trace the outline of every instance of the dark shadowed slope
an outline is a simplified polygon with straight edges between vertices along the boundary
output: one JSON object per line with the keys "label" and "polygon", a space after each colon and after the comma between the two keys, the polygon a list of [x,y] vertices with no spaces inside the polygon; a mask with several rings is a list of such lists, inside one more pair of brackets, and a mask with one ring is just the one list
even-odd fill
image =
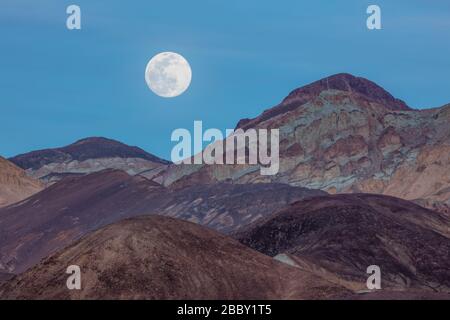
{"label": "dark shadowed slope", "polygon": [[366,270],[369,265],[378,265],[381,269],[383,287],[399,289],[412,288],[445,292],[450,292],[450,221],[445,215],[425,209],[407,201],[385,196],[360,194],[319,197],[298,202],[273,215],[256,223],[236,236],[243,243],[263,253],[297,265],[305,269],[312,270],[330,280],[337,281],[354,289],[364,289],[367,277]]}
{"label": "dark shadowed slope", "polygon": [[288,204],[309,196],[322,195],[322,192],[279,184],[269,184],[233,185],[224,183],[212,186],[207,185],[177,190],[170,190],[140,176],[130,176],[124,172],[116,170],[107,170],[80,177],[68,177],[26,200],[11,207],[0,210],[0,270],[18,273],[35,264],[55,250],[66,246],[84,234],[119,220],[137,215],[157,213],[192,221],[225,232],[233,231],[279,209]]}
{"label": "dark shadowed slope", "polygon": [[[47,259],[22,275],[16,277],[0,290],[0,298],[7,299],[179,299],[277,299],[302,298],[315,299],[347,296],[348,291],[337,285],[332,284],[310,273],[285,265],[240,244],[236,241],[204,227],[191,223],[160,216],[150,216],[127,220],[108,226],[89,235],[73,245]],[[70,265],[79,265],[82,272],[82,290],[69,291],[66,287],[66,268]]]}
{"label": "dark shadowed slope", "polygon": [[159,158],[137,147],[127,145],[114,140],[101,137],[93,137],[80,140],[70,145],[64,147],[34,151],[14,157],[9,160],[26,170],[29,175],[38,178],[47,183],[53,183],[69,175],[79,175],[86,174],[107,169],[120,169],[126,171],[130,174],[136,174],[145,171],[151,171],[168,164],[170,162]]}

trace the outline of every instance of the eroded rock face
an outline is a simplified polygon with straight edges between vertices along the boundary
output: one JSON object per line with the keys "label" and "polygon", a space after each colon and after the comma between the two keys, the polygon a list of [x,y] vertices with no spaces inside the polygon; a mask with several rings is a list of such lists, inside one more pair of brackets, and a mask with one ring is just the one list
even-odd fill
{"label": "eroded rock face", "polygon": [[27,176],[23,170],[12,163],[1,157],[0,158],[0,207],[6,206],[20,201],[38,192],[43,189],[43,185],[39,181]]}
{"label": "eroded rock face", "polygon": [[159,169],[170,163],[150,154],[139,148],[129,146],[114,140],[98,137],[93,137],[80,140],[68,146],[60,148],[35,151],[11,158],[10,160],[20,167],[26,170],[27,174],[42,181],[48,185],[58,181],[65,177],[83,175],[107,169],[115,169],[122,170],[132,175],[145,172],[149,175],[156,174]]}
{"label": "eroded rock face", "polygon": [[286,184],[266,183],[242,184],[217,183],[212,185],[200,185],[172,190],[166,196],[166,201],[156,209],[162,215],[174,217],[203,225],[227,234],[233,232],[275,212],[280,208],[288,204],[311,197],[327,195],[322,191],[290,186]]}
{"label": "eroded rock face", "polygon": [[363,194],[342,194],[313,198],[301,201],[289,206],[270,217],[261,220],[235,235],[242,243],[265,254],[276,257],[281,261],[318,274],[329,280],[355,290],[363,290],[368,276],[366,270],[369,265],[378,265],[381,270],[382,288],[390,290],[420,290],[450,293],[450,219],[444,214],[426,209],[408,201],[386,196]]}
{"label": "eroded rock face", "polygon": [[[153,216],[129,219],[106,227],[91,234],[64,250],[46,259],[33,268],[0,287],[0,298],[9,299],[321,299],[343,297],[349,295],[350,291],[339,285],[331,283],[309,272],[290,267],[242,245],[236,241],[207,228],[191,223],[166,217]],[[68,290],[66,286],[67,277],[66,268],[70,265],[78,265],[82,273],[82,290]]]}
{"label": "eroded rock face", "polygon": [[262,122],[296,109],[299,106],[304,104],[320,95],[321,91],[334,90],[356,94],[360,96],[364,96],[366,100],[373,102],[380,103],[390,110],[412,110],[403,101],[394,97],[377,84],[364,78],[352,76],[351,74],[341,73],[322,79],[300,88],[294,90],[276,107],[266,110],[259,116],[254,119],[245,119],[240,121],[236,127],[245,129],[256,126]]}
{"label": "eroded rock face", "polygon": [[188,166],[171,166],[159,175],[158,179],[167,185],[172,184],[188,185],[195,183],[229,180],[235,183],[278,182],[336,193],[358,192],[379,193],[416,201],[434,208],[446,208],[450,202],[450,105],[428,110],[414,110],[372,82],[346,74],[338,74],[294,91],[279,105],[266,111],[258,118],[242,120],[237,126],[241,128],[280,128],[280,172],[274,176],[261,176],[258,167],[242,165]]}

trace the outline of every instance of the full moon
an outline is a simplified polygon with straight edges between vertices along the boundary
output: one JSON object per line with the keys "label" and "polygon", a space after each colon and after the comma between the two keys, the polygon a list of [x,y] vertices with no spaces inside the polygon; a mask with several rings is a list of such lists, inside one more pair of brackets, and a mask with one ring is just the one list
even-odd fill
{"label": "full moon", "polygon": [[176,53],[170,52],[164,52],[156,55],[148,62],[145,73],[145,78],[148,86],[154,93],[162,97],[169,98],[175,97],[180,95],[187,90],[191,82],[192,76],[190,65],[184,57]]}

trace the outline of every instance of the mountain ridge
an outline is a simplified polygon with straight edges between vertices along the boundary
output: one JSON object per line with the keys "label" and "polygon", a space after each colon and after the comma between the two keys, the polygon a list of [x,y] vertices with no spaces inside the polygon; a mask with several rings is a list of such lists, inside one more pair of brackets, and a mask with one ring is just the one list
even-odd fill
{"label": "mountain ridge", "polygon": [[167,164],[171,162],[157,157],[144,151],[140,148],[135,146],[129,146],[115,140],[102,137],[85,137],[87,138],[80,139],[66,146],[61,147],[37,150],[15,156],[7,159],[24,169],[36,169],[53,161],[52,157],[70,157],[75,160],[81,161],[89,159],[113,157],[134,157],[161,163],[162,164]]}
{"label": "mountain ridge", "polygon": [[64,147],[45,149],[33,151],[10,158],[13,163],[26,170],[27,174],[42,181],[47,184],[51,184],[69,175],[82,175],[106,169],[118,169],[123,170],[130,174],[137,174],[141,172],[161,168],[169,164],[170,162],[155,156],[135,146],[129,146],[121,142],[115,140],[102,137],[88,137],[77,141]]}

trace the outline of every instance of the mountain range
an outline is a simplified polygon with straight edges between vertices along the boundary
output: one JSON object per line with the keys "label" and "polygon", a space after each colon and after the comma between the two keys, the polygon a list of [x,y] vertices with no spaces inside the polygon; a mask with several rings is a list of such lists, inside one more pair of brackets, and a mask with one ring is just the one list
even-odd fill
{"label": "mountain range", "polygon": [[[0,284],[0,298],[26,299],[49,298],[76,299],[92,298],[201,299],[231,298],[242,299],[282,299],[449,298],[450,290],[450,126],[450,105],[432,109],[414,109],[376,84],[366,79],[347,74],[337,74],[294,90],[276,106],[265,111],[257,118],[239,120],[236,129],[280,128],[280,170],[276,176],[261,176],[258,165],[176,165],[137,148],[109,139],[97,137],[80,140],[66,147],[36,151],[8,159],[0,159],[0,199],[7,199],[0,211]],[[81,264],[90,285],[78,292],[69,292],[65,286],[67,264]],[[379,265],[382,271],[382,291],[365,294],[368,265]]]}

